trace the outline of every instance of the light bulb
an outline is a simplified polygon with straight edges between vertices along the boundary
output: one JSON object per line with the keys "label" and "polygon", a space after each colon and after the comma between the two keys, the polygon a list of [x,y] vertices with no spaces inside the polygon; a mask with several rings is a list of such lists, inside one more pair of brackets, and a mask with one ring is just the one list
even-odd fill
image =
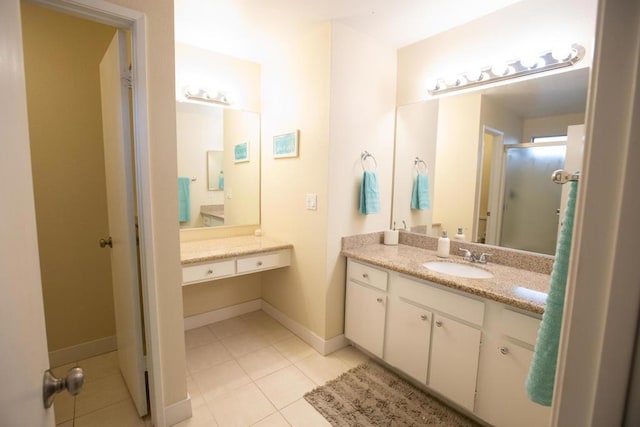
{"label": "light bulb", "polygon": [[523,67],[529,69],[539,68],[543,67],[547,64],[546,63],[544,59],[538,56],[529,56],[521,59],[520,62]]}
{"label": "light bulb", "polygon": [[436,90],[439,89],[438,80],[436,79],[428,79],[425,83],[425,88],[426,90],[431,92]]}
{"label": "light bulb", "polygon": [[477,82],[482,80],[487,77],[486,76],[486,75],[481,69],[477,68],[472,68],[474,69],[471,69],[465,73],[467,79],[471,82]]}
{"label": "light bulb", "polygon": [[459,86],[461,82],[459,76],[455,75],[448,75],[450,76],[446,76],[444,80],[446,85],[449,87],[452,87]]}
{"label": "light bulb", "polygon": [[505,63],[496,63],[491,67],[491,71],[494,75],[499,76],[504,76],[510,73],[510,67]]}
{"label": "light bulb", "polygon": [[573,56],[575,51],[571,45],[564,44],[566,45],[560,45],[553,48],[551,52],[551,56],[558,61],[564,61],[569,59]]}

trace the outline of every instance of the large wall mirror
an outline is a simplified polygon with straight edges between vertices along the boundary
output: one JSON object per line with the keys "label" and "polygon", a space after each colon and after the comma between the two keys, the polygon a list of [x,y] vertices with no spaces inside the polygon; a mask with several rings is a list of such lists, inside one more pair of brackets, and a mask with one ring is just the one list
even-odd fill
{"label": "large wall mirror", "polygon": [[[579,170],[581,162],[589,68],[582,68],[463,94],[451,95],[414,104],[399,106],[397,110],[396,147],[392,220],[397,224],[407,223],[412,231],[437,236],[445,229],[452,238],[461,227],[466,240],[541,253],[554,254],[560,218],[567,189],[550,181],[551,172],[559,168]],[[412,188],[419,173],[426,173],[428,180],[429,209],[411,208]]]}
{"label": "large wall mirror", "polygon": [[251,225],[260,223],[260,117],[258,113],[225,108],[216,105],[185,101],[176,102],[180,217],[180,228]]}

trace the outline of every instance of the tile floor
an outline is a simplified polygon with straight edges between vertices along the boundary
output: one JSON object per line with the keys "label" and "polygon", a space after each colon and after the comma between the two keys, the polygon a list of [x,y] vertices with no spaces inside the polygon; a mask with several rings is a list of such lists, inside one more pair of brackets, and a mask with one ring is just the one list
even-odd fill
{"label": "tile floor", "polygon": [[347,347],[325,357],[319,355],[316,351],[263,311],[257,311],[188,331],[185,335],[187,358],[187,383],[192,402],[193,417],[178,424],[179,427],[284,426],[331,426],[328,422],[303,399],[303,395],[307,392],[366,360],[366,356],[352,347]]}
{"label": "tile floor", "polygon": [[65,376],[67,371],[74,366],[80,366],[84,370],[85,381],[82,392],[78,396],[74,397],[65,392],[58,394],[54,402],[56,425],[60,427],[111,427],[115,426],[132,427],[147,427],[152,426],[148,418],[141,419],[138,415],[119,371],[116,351],[61,366],[53,369],[55,375],[61,377]]}
{"label": "tile floor", "polygon": [[[192,405],[193,417],[178,424],[179,427],[286,426],[331,426],[328,422],[302,398],[305,393],[366,360],[366,356],[351,346],[324,357],[263,311],[256,311],[185,332],[187,360],[187,383]],[[85,375],[84,389],[76,398],[62,392],[57,396],[54,404],[57,427],[151,427],[151,421],[138,417],[117,365],[117,351],[55,368],[53,373],[63,377],[72,366],[83,367]]]}

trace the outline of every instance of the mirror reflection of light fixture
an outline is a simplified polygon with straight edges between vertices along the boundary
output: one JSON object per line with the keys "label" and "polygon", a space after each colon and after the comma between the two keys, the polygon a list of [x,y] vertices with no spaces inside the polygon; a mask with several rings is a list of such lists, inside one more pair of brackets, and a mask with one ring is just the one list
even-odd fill
{"label": "mirror reflection of light fixture", "polygon": [[465,88],[541,72],[573,65],[584,57],[585,48],[578,44],[555,47],[553,50],[546,51],[536,56],[524,56],[523,58],[501,63],[496,63],[490,66],[470,70],[459,75],[454,74],[441,78],[432,79],[425,87],[431,96]]}
{"label": "mirror reflection of light fixture", "polygon": [[185,98],[192,100],[200,101],[209,103],[213,103],[227,106],[231,104],[226,94],[219,91],[213,96],[205,89],[188,86],[185,90]]}

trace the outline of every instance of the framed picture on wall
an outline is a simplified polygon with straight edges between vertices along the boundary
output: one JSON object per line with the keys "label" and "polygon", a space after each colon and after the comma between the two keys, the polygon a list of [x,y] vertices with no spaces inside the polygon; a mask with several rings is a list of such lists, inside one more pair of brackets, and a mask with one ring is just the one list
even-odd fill
{"label": "framed picture on wall", "polygon": [[273,136],[273,157],[277,159],[278,158],[283,158],[298,157],[299,130],[295,130],[295,131],[279,135]]}
{"label": "framed picture on wall", "polygon": [[246,142],[234,145],[234,163],[248,162],[249,160],[249,142]]}

